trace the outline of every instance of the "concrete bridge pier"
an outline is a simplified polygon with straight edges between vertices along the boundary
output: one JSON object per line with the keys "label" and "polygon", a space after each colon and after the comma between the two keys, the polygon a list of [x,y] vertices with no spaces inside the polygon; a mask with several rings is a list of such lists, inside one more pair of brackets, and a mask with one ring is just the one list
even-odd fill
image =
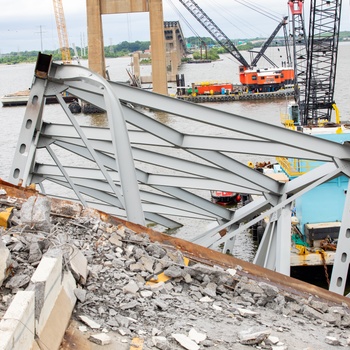
{"label": "concrete bridge pier", "polygon": [[165,45],[162,0],[87,0],[87,15],[88,37],[89,63],[89,68],[106,78],[106,73],[103,38],[102,15],[109,14],[143,12],[149,12],[150,20],[150,34],[152,53],[152,63],[153,91],[162,94],[167,94],[167,84],[166,61]]}

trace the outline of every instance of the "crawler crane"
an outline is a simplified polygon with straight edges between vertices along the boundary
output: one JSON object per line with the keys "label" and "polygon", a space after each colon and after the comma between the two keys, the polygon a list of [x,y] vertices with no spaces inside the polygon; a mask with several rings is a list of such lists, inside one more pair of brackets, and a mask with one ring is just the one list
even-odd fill
{"label": "crawler crane", "polygon": [[[294,71],[291,65],[289,51],[287,48],[287,61],[284,67],[280,68],[265,55],[265,52],[278,32],[282,27],[285,29],[288,17],[284,17],[270,37],[263,46],[250,65],[232,42],[194,0],[179,0],[185,7],[222,47],[226,49],[241,65],[239,68],[240,81],[242,85],[247,87],[250,91],[265,92],[274,91],[294,82]],[[256,66],[261,57],[263,57],[271,64],[272,68],[257,68]],[[288,43],[286,40],[286,46]]]}
{"label": "crawler crane", "polygon": [[290,0],[288,4],[292,15],[293,31],[294,64],[295,66],[295,111],[292,118],[296,124],[304,126],[309,125],[317,126],[320,121],[325,121],[330,122],[332,111],[335,107],[334,98],[334,91],[337,61],[339,37],[341,8],[342,0],[312,0],[310,6],[309,38],[308,39],[304,28],[303,13],[303,0]]}

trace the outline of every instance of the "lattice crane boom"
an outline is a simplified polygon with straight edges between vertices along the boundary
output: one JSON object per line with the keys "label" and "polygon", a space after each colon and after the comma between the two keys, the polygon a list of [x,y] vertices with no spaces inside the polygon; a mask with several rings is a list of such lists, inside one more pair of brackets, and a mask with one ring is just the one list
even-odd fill
{"label": "lattice crane boom", "polygon": [[[264,44],[260,50],[258,54],[253,60],[251,64],[252,67],[256,66],[261,57],[263,57],[267,49],[270,45],[274,39],[275,37],[282,27],[285,29],[286,26],[288,22],[288,16],[284,16],[282,20],[277,26],[273,32]],[[288,56],[287,59],[288,62],[290,60]],[[287,40],[285,44],[287,45]]]}
{"label": "lattice crane boom", "polygon": [[[275,91],[288,85],[293,83],[294,79],[294,69],[292,69],[290,62],[289,40],[286,40],[287,62],[282,63],[282,67],[277,66],[270,58],[265,55],[265,52],[282,26],[286,33],[287,17],[284,17],[275,30],[262,47],[250,65],[233,43],[212,20],[198,5],[194,0],[179,0],[185,7],[209,33],[218,43],[240,63],[239,72],[240,81],[243,86],[253,92],[264,92]],[[256,67],[257,63],[261,57],[264,57],[267,62],[272,66],[269,68],[260,69]],[[287,35],[285,34],[285,39],[288,39]],[[251,50],[250,53],[255,52]]]}
{"label": "lattice crane boom", "polygon": [[63,7],[62,0],[53,0],[54,9],[57,29],[58,34],[61,53],[62,57],[62,61],[65,63],[71,63],[71,56],[69,46],[67,30],[66,24]]}
{"label": "lattice crane boom", "polygon": [[330,121],[334,103],[334,93],[336,73],[340,26],[341,8],[342,0],[312,0],[310,8],[310,18],[308,48],[307,76],[306,99],[306,122],[315,124],[321,119]]}
{"label": "lattice crane boom", "polygon": [[304,0],[289,0],[289,6],[292,14],[293,32],[294,63],[295,69],[295,99],[299,109],[301,125],[317,124],[322,120],[330,121],[334,103],[334,88],[336,71],[339,37],[341,6],[342,0],[311,0],[310,5],[310,13],[309,34],[307,38],[304,26],[303,11],[303,6]]}
{"label": "lattice crane boom", "polygon": [[241,54],[234,44],[232,42],[213,21],[198,5],[195,1],[191,0],[179,0],[185,7],[197,20],[214,38],[220,45],[224,48],[234,57],[246,68],[250,67],[250,65]]}

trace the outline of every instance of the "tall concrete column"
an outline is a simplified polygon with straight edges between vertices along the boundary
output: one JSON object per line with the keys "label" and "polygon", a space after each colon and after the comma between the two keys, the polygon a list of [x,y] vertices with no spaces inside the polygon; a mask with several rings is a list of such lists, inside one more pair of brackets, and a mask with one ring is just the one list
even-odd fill
{"label": "tall concrete column", "polygon": [[170,64],[171,70],[170,75],[171,81],[177,80],[175,79],[176,75],[178,72],[179,63],[178,54],[176,50],[177,49],[173,49],[170,54]]}
{"label": "tall concrete column", "polygon": [[137,53],[133,53],[133,73],[139,80],[141,76],[140,67],[140,56],[139,52],[135,52]]}
{"label": "tall concrete column", "polygon": [[151,50],[152,58],[152,70],[153,90],[154,92],[166,95],[168,94],[167,83],[166,58],[164,31],[163,9],[162,4],[162,0],[149,0],[150,31]]}
{"label": "tall concrete column", "polygon": [[152,69],[153,91],[162,94],[168,95],[167,84],[166,57],[163,14],[162,0],[86,0],[87,10],[88,39],[89,55],[89,68],[106,78],[106,72],[104,50],[102,22],[102,15],[107,14],[124,13],[141,12],[145,12],[149,11],[150,21],[150,36],[152,55]]}
{"label": "tall concrete column", "polygon": [[106,77],[106,71],[104,51],[103,32],[102,25],[102,21],[100,0],[86,0],[87,12],[88,43],[88,62],[89,68],[104,77]]}

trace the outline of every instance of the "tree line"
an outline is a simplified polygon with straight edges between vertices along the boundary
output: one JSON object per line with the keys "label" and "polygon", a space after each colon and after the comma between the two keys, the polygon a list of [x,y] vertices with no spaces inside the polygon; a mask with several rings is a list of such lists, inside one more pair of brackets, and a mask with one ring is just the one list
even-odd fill
{"label": "tree line", "polygon": [[[220,47],[211,37],[190,37],[186,39],[188,49],[193,51],[195,57],[199,57],[204,56],[199,54],[200,51],[205,52],[205,46],[211,59],[219,59],[218,55],[226,52],[224,48]],[[104,51],[105,53],[105,57],[112,58],[120,57],[129,55],[137,51],[141,51],[143,52],[149,49],[150,41],[140,41],[130,42],[124,41],[116,45],[105,46]],[[32,50],[34,51],[25,51],[13,52],[0,55],[0,64],[12,64],[32,62],[36,61],[39,51]],[[261,38],[256,38],[254,39],[237,39],[233,40],[238,50],[249,50],[261,46],[261,42],[265,39]],[[44,54],[52,55],[54,61],[58,61],[62,59],[61,52],[58,48],[58,50],[44,50]],[[342,31],[339,36],[339,40],[342,41],[350,40],[350,31]],[[78,54],[82,52],[86,52],[86,56],[79,55],[82,58],[87,58],[88,53],[87,50],[83,50],[79,47],[76,47]],[[73,48],[70,48],[71,56],[72,58],[75,54]],[[280,41],[276,39],[275,43],[280,45]]]}
{"label": "tree line", "polygon": [[[136,51],[144,51],[149,49],[150,43],[149,41],[141,41],[131,42],[123,41],[122,43],[115,45],[105,46],[104,50],[105,52],[105,57],[120,57],[129,55]],[[24,51],[12,52],[5,54],[0,55],[0,64],[12,64],[34,62],[36,61],[39,51],[32,50],[34,51]],[[42,53],[49,55],[52,55],[54,61],[62,60],[62,57],[60,49],[55,50],[44,50]],[[75,47],[80,58],[87,58],[88,53],[87,50],[83,50],[79,47]],[[71,57],[74,57],[75,55],[73,48],[70,48]],[[79,54],[84,51],[86,52],[86,56]]]}
{"label": "tree line", "polygon": [[[130,42],[124,41],[116,45],[104,46],[105,58],[114,58],[126,56],[138,51],[144,52],[150,48],[150,41],[140,41]],[[186,39],[189,51],[193,53],[195,58],[199,58],[200,56],[201,45],[207,45],[207,54],[212,60],[219,59],[219,54],[225,53],[225,50],[221,47],[210,37],[204,37],[200,38],[196,37],[190,37]],[[12,64],[32,62],[36,61],[39,51],[32,50],[34,51],[25,51],[13,52],[6,54],[0,55],[0,64]],[[52,55],[54,61],[59,61],[62,59],[61,52],[58,48],[57,50],[45,50],[41,53]],[[238,48],[244,50],[252,49],[255,45],[247,42],[243,45],[239,45]],[[78,54],[85,51],[87,56],[79,55],[82,58],[87,58],[88,53],[87,50],[83,50],[79,47],[76,47]],[[73,48],[70,48],[71,58],[75,55]]]}

